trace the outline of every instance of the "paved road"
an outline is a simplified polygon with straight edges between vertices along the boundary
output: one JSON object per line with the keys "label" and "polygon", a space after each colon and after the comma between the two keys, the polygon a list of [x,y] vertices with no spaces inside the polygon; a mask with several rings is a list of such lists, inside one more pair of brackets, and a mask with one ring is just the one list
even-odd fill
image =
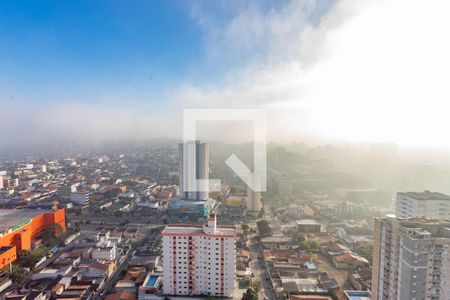
{"label": "paved road", "polygon": [[264,299],[266,298],[272,300],[276,300],[276,296],[272,288],[271,281],[266,279],[268,274],[265,264],[260,263],[263,261],[258,259],[258,256],[262,254],[258,246],[252,243],[250,243],[249,247],[251,260],[250,265],[252,272],[254,276],[253,280],[261,282],[260,283],[261,288],[259,294],[259,299]]}
{"label": "paved road", "polygon": [[[112,275],[108,278],[106,283],[103,288],[100,289],[94,294],[93,299],[103,299],[105,294],[106,296],[111,290],[114,286],[118,280],[121,273],[128,265],[128,263],[132,257],[132,254],[135,252],[132,247],[120,260],[118,265]],[[99,295],[103,293],[102,297]]]}

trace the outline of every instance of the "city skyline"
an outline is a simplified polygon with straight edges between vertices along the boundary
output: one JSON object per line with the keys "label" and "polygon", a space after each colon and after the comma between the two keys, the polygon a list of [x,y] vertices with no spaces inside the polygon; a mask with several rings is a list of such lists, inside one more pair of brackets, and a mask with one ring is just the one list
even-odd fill
{"label": "city skyline", "polygon": [[450,140],[445,138],[450,127],[448,73],[450,67],[449,0],[259,0],[78,0],[0,1],[0,233],[0,300],[168,300],[172,299],[285,300],[450,300]]}

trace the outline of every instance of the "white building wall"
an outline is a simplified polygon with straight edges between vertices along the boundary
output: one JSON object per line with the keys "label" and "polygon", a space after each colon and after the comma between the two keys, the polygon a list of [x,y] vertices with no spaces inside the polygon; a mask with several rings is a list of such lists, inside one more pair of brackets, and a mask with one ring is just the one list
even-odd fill
{"label": "white building wall", "polygon": [[397,217],[404,219],[414,218],[419,217],[425,217],[431,219],[436,219],[443,220],[450,219],[450,200],[419,200],[408,196],[403,194],[398,194],[396,202],[396,213]]}
{"label": "white building wall", "polygon": [[[201,295],[228,296],[232,294],[234,289],[235,273],[235,260],[236,254],[234,237],[223,237],[216,235],[206,235],[186,236],[163,236],[163,255],[164,289],[164,294],[189,295]],[[190,245],[190,241],[192,241],[192,249],[189,249]]]}
{"label": "white building wall", "polygon": [[[209,180],[209,147],[207,143],[201,143],[198,141],[193,141],[179,144],[179,174],[180,196],[182,199],[197,200],[207,200],[209,197],[209,187],[205,182],[196,184],[197,179]],[[189,191],[189,186],[196,187],[199,192]],[[195,176],[190,176],[194,174],[189,174],[189,171],[194,172]]]}
{"label": "white building wall", "polygon": [[260,192],[257,192],[253,191],[249,186],[247,189],[247,207],[249,211],[258,212],[262,209],[261,196]]}
{"label": "white building wall", "polygon": [[89,203],[89,199],[90,197],[88,192],[74,192],[76,193],[71,193],[70,198],[71,202],[75,204],[82,205]]}
{"label": "white building wall", "polygon": [[92,251],[92,259],[101,261],[104,260],[112,261],[116,259],[116,251],[115,247],[110,247],[106,248],[97,248]]}

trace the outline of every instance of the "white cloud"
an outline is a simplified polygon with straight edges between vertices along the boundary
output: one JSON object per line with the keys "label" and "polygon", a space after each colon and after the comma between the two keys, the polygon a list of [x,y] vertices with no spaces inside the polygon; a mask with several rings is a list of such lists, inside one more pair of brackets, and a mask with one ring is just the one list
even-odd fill
{"label": "white cloud", "polygon": [[450,20],[446,15],[450,8],[450,2],[443,0],[422,1],[418,0],[342,0],[335,4],[316,26],[311,25],[310,19],[317,1],[293,1],[282,7],[263,10],[255,6],[240,7],[232,17],[220,22],[198,10],[193,13],[205,33],[205,49],[209,66],[232,66],[221,83],[201,86],[187,85],[175,87],[163,114],[160,107],[148,115],[149,107],[144,104],[131,108],[126,104],[117,106],[63,103],[54,107],[27,107],[6,106],[11,113],[3,117],[5,121],[16,125],[14,116],[22,116],[23,132],[37,131],[42,136],[88,136],[94,139],[102,137],[137,137],[178,136],[182,107],[268,107],[270,116],[269,131],[270,139],[281,140],[314,137],[324,140],[357,141],[391,141],[406,145],[450,146],[445,134],[450,125],[448,114],[450,95],[448,82],[450,66],[450,44],[448,31]]}
{"label": "white cloud", "polygon": [[303,21],[307,12],[296,7],[296,2],[279,11],[266,13],[251,11],[247,18],[243,12],[220,28],[214,26],[207,42],[212,45],[214,55],[221,56],[217,52],[234,53],[267,43],[267,56],[264,61],[230,73],[225,84],[205,88],[188,86],[181,89],[177,98],[183,98],[186,106],[263,106],[268,108],[273,118],[269,127],[273,138],[297,138],[301,136],[317,136],[325,139],[355,141],[392,141],[407,145],[450,146],[445,137],[446,129],[450,127],[450,119],[446,116],[450,97],[448,81],[450,66],[450,48],[449,37],[450,19],[446,17],[450,3],[444,0],[438,1],[401,0],[363,1],[344,0],[336,4],[316,28]]}

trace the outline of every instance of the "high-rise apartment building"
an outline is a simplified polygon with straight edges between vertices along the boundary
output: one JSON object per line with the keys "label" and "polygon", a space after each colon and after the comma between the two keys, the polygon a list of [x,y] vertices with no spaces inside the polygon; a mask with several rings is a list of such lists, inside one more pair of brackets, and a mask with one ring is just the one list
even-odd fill
{"label": "high-rise apartment building", "polygon": [[249,187],[247,187],[247,208],[249,211],[250,212],[259,212],[262,208],[261,197],[261,193],[256,191],[254,191]]}
{"label": "high-rise apartment building", "polygon": [[396,214],[398,218],[404,219],[422,217],[433,219],[446,220],[450,220],[450,196],[435,192],[426,191],[417,193],[413,192],[397,193],[396,206]]}
{"label": "high-rise apartment building", "polygon": [[216,215],[209,215],[207,222],[203,226],[187,225],[167,225],[162,233],[163,239],[163,245],[164,293],[170,295],[201,295],[222,296],[227,297],[233,294],[235,283],[236,253],[235,246],[236,233],[234,226],[217,226]]}
{"label": "high-rise apartment building", "polygon": [[197,180],[209,180],[209,147],[207,143],[202,143],[198,141],[191,141],[193,142],[179,143],[179,165],[180,195],[182,199],[198,201],[201,200],[207,200],[209,196],[209,187],[205,182],[201,182]]}
{"label": "high-rise apartment building", "polygon": [[375,236],[373,258],[372,289],[372,300],[403,300],[450,299],[450,222],[420,218],[414,219],[399,219],[393,217],[375,218]]}

